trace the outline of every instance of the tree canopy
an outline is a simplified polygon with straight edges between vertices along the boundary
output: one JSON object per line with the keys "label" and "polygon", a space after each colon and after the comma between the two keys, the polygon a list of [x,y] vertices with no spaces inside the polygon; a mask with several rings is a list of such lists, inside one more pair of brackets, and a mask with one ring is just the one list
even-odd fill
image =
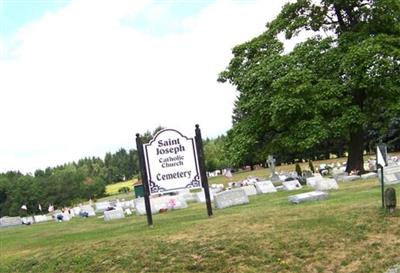
{"label": "tree canopy", "polygon": [[[219,80],[223,82],[228,81],[235,86],[239,92],[234,111],[232,128],[228,133],[229,153],[231,162],[238,164],[251,158],[264,157],[269,153],[288,158],[314,158],[328,153],[342,154],[345,149],[349,153],[346,171],[355,170],[363,171],[363,152],[367,143],[378,141],[380,135],[390,136],[391,126],[398,118],[400,99],[400,2],[396,0],[324,0],[319,1],[299,0],[297,2],[286,4],[276,19],[266,25],[266,31],[253,39],[233,48],[233,58],[225,71],[221,72]],[[284,43],[279,39],[283,33],[287,40],[307,32],[311,37],[296,45],[292,51],[285,52]]]}

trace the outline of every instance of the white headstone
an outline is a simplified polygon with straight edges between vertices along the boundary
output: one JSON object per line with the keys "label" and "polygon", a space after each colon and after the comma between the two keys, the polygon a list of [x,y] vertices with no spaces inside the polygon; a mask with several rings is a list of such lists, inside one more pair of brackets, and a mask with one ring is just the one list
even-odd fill
{"label": "white headstone", "polygon": [[276,192],[277,191],[275,187],[271,181],[267,180],[268,181],[260,181],[255,183],[255,187],[258,193],[260,194]]}
{"label": "white headstone", "polygon": [[120,219],[125,218],[125,217],[124,213],[122,209],[113,209],[115,210],[104,211],[104,220],[107,221],[118,219]]}
{"label": "white headstone", "polygon": [[[202,191],[198,192],[195,193],[195,197],[197,202],[204,203],[206,202],[205,194],[203,188]],[[214,199],[214,195],[210,189],[210,198],[212,202]]]}
{"label": "white headstone", "polygon": [[320,191],[315,191],[311,192],[303,193],[299,194],[290,196],[288,198],[290,202],[298,204],[299,203],[307,201],[321,200],[326,198],[328,197],[328,193]]}
{"label": "white headstone", "polygon": [[5,227],[21,225],[22,224],[22,220],[21,217],[10,217],[6,216],[1,218],[0,219],[0,227]]}
{"label": "white headstone", "polygon": [[58,212],[59,213],[55,213],[54,216],[54,220],[56,221],[60,221],[60,219],[57,218],[60,216],[63,218],[61,220],[64,221],[70,221],[71,219],[70,215],[68,213]]}
{"label": "white headstone", "polygon": [[81,208],[79,207],[75,207],[71,210],[73,210],[75,215],[79,216],[79,214],[81,210]]}
{"label": "white headstone", "polygon": [[283,189],[288,191],[301,189],[302,187],[298,180],[292,180],[290,181],[286,181],[282,182],[283,188]]}
{"label": "white headstone", "polygon": [[323,191],[335,189],[339,189],[339,187],[335,179],[325,178],[324,179],[318,180],[316,182],[314,187],[313,188],[318,191]]}
{"label": "white headstone", "polygon": [[229,207],[237,205],[245,204],[249,203],[249,200],[247,195],[243,189],[241,188],[237,188],[239,189],[236,189],[224,191],[215,195],[214,203],[216,208],[220,208],[220,209]]}
{"label": "white headstone", "polygon": [[308,186],[313,187],[315,187],[317,181],[325,179],[321,176],[315,176],[313,177],[306,178],[306,182]]}
{"label": "white headstone", "polygon": [[47,221],[51,221],[52,219],[52,217],[51,216],[43,215],[35,215],[34,218],[35,223],[45,222]]}
{"label": "white headstone", "polygon": [[[384,167],[384,183],[389,185],[391,184],[395,184],[400,183],[400,165],[391,165],[393,166]],[[380,169],[379,171],[379,177],[380,175]]]}
{"label": "white headstone", "polygon": [[241,187],[245,192],[247,196],[257,195],[257,192],[256,188],[252,185],[247,185],[249,186],[245,186]]}
{"label": "white headstone", "polygon": [[178,196],[179,196],[187,202],[196,202],[196,197],[192,192],[191,194],[190,190],[182,190],[184,191],[179,191]]}
{"label": "white headstone", "polygon": [[96,212],[103,212],[108,208],[110,207],[110,203],[106,201],[107,202],[99,202],[95,203],[95,208]]}
{"label": "white headstone", "polygon": [[89,217],[94,216],[96,215],[94,210],[92,206],[90,205],[82,205],[80,208],[82,212],[87,212]]}
{"label": "white headstone", "polygon": [[34,218],[31,216],[27,216],[29,217],[22,217],[21,219],[24,224],[30,224],[28,223],[33,224],[34,222]]}
{"label": "white headstone", "polygon": [[[176,196],[170,196],[168,195],[159,197],[151,198],[150,199],[150,203],[152,215],[160,212],[160,210],[167,210],[180,209],[187,208],[187,204],[185,200],[178,195]],[[145,215],[146,213],[144,198],[137,198],[136,200],[135,198],[135,203],[136,213],[139,215]]]}

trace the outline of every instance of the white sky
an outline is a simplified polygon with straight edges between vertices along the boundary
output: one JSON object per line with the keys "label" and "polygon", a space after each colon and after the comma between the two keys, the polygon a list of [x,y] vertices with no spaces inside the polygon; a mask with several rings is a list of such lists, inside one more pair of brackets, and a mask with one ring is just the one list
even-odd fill
{"label": "white sky", "polygon": [[[230,127],[235,91],[229,84],[217,83],[218,74],[227,66],[231,58],[231,49],[236,45],[250,39],[265,30],[265,24],[276,16],[286,0],[216,1],[209,4],[195,14],[180,20],[174,20],[169,11],[170,2],[77,0],[56,11],[44,13],[42,17],[19,28],[10,40],[0,40],[0,103],[0,171],[17,170],[28,172],[77,160],[86,156],[104,156],[106,152],[114,152],[119,148],[136,149],[135,134],[154,130],[158,125],[179,130],[189,136],[194,136],[194,124],[199,123],[203,137],[215,137],[225,133]],[[180,29],[163,33],[154,33],[132,23],[139,16],[152,23],[171,24],[169,29]]]}

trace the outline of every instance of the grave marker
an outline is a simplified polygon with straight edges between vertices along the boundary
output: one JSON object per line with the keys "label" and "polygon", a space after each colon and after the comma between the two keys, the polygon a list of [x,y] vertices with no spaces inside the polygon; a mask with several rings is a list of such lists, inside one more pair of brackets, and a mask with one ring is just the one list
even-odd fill
{"label": "grave marker", "polygon": [[221,209],[237,205],[245,204],[249,203],[249,201],[248,197],[245,192],[242,188],[236,188],[238,189],[234,189],[221,192],[215,195],[214,199],[215,207]]}
{"label": "grave marker", "polygon": [[328,193],[320,191],[312,191],[314,192],[300,193],[302,194],[293,195],[288,197],[289,201],[296,204],[307,201],[311,201],[320,200],[324,199],[328,197]]}
{"label": "grave marker", "polygon": [[122,209],[113,209],[115,210],[104,211],[104,220],[107,221],[118,219],[120,219],[125,218],[125,217],[124,213]]}
{"label": "grave marker", "polygon": [[277,192],[276,188],[275,187],[271,181],[258,181],[260,182],[256,182],[255,185],[257,192],[260,194],[275,192]]}
{"label": "grave marker", "polygon": [[257,195],[257,191],[255,187],[252,185],[247,185],[249,186],[245,186],[241,187],[245,192],[247,196],[250,196]]}
{"label": "grave marker", "polygon": [[8,227],[13,226],[22,225],[22,221],[21,217],[10,217],[6,216],[1,218],[0,219],[0,227]]}
{"label": "grave marker", "polygon": [[283,188],[285,190],[289,191],[301,189],[302,187],[298,180],[292,180],[290,181],[286,181],[282,182]]}

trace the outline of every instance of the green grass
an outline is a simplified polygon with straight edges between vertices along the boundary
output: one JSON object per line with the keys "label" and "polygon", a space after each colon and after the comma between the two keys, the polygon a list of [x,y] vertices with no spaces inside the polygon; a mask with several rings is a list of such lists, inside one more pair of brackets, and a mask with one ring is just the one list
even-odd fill
{"label": "green grass", "polygon": [[120,193],[118,191],[120,188],[127,187],[132,190],[133,188],[133,184],[137,181],[135,178],[134,180],[130,180],[116,183],[115,184],[111,184],[106,186],[106,194],[109,195],[115,195]]}
{"label": "green grass", "polygon": [[[293,192],[280,192],[250,197],[250,204],[233,207],[222,210],[214,210],[214,216],[208,219],[205,204],[190,204],[188,209],[173,211],[153,216],[154,228],[148,228],[145,216],[131,216],[121,220],[106,222],[96,217],[87,219],[74,219],[70,222],[60,223],[52,222],[14,228],[0,228],[0,272],[176,272],[351,272],[368,273],[385,272],[390,266],[400,263],[400,211],[388,216],[380,207],[380,189],[376,179],[339,184],[341,189],[331,192],[328,200],[292,205],[287,200],[288,195],[308,191],[309,189]],[[400,184],[396,188],[400,193]]]}

